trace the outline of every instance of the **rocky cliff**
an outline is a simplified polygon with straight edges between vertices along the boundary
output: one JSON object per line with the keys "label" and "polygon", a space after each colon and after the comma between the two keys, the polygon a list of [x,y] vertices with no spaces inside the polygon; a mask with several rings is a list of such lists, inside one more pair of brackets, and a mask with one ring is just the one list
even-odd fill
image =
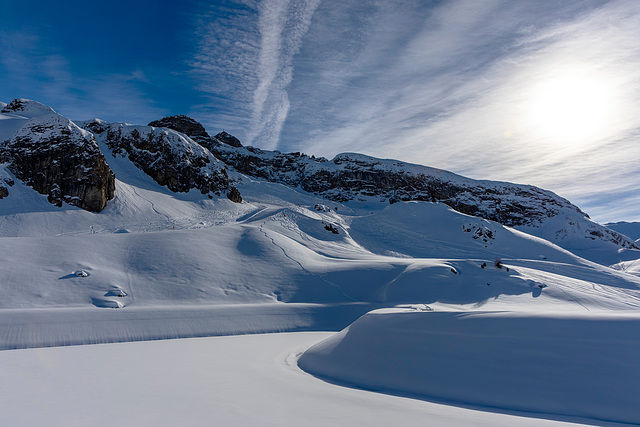
{"label": "rocky cliff", "polygon": [[[211,197],[224,194],[233,201],[240,202],[243,198],[227,174],[227,169],[235,170],[238,181],[245,175],[291,186],[333,201],[359,203],[392,203],[415,200],[441,202],[463,213],[496,221],[544,238],[566,247],[580,247],[591,239],[608,242],[619,247],[640,249],[634,241],[621,234],[593,222],[577,207],[554,193],[532,186],[501,182],[472,180],[443,170],[351,153],[341,154],[330,160],[298,153],[284,153],[243,146],[238,139],[223,131],[212,137],[200,123],[184,115],[165,117],[146,126],[137,126],[120,123],[107,123],[97,119],[78,123],[83,129],[41,104],[26,100],[15,100],[1,108],[6,117],[26,122],[2,148],[0,162],[10,162],[10,169],[17,177],[48,197],[51,202],[60,205],[63,201],[93,211],[100,211],[114,194],[114,177],[98,148],[96,141],[117,157],[125,157],[160,184],[175,192],[186,192],[195,189]],[[8,180],[0,183],[0,199],[10,193]]]}
{"label": "rocky cliff", "polygon": [[[228,141],[238,140],[225,132],[209,138],[201,133],[190,135],[189,130],[165,118],[163,123],[190,136],[228,166],[242,174],[292,186],[328,199],[340,202],[376,201],[387,203],[416,200],[443,203],[460,212],[496,221],[506,225],[518,228],[568,247],[580,246],[586,240],[602,240],[621,247],[640,249],[632,239],[589,220],[588,216],[573,204],[551,192],[532,186],[502,182],[473,180],[443,170],[391,160],[383,160],[360,154],[350,153],[340,154],[330,161],[324,158],[318,158],[300,153],[282,153],[278,151],[267,151]],[[224,140],[218,139],[221,134]]]}
{"label": "rocky cliff", "polygon": [[[47,195],[48,200],[59,207],[64,202],[92,212],[100,212],[114,196],[115,184],[115,177],[102,155],[92,134],[81,129],[68,119],[56,113],[50,108],[31,101],[19,99],[14,101],[3,108],[2,113],[28,114],[23,118],[25,123],[11,139],[2,145],[1,161],[9,163],[8,169],[19,179],[41,194]],[[0,190],[4,197],[8,196],[8,191]]]}
{"label": "rocky cliff", "polygon": [[[195,188],[203,194],[218,195],[231,190],[225,165],[217,159],[206,149],[182,133],[164,127],[144,126],[136,126],[119,123],[108,123],[98,120],[80,123],[86,129],[92,132],[107,146],[114,156],[126,157],[159,184],[165,186],[175,192],[187,192]],[[201,125],[188,128],[192,132],[205,132]],[[180,118],[180,123],[193,124],[184,120],[185,116],[174,116]]]}

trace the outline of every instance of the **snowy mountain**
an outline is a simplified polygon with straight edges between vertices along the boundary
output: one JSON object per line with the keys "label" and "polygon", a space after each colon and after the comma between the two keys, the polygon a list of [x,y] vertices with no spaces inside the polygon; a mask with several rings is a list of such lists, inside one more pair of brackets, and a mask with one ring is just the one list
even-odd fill
{"label": "snowy mountain", "polygon": [[[88,189],[86,184],[79,186],[81,191],[66,183],[54,184],[53,179],[62,175],[56,166],[62,158],[74,157],[58,153],[48,154],[37,163],[33,156],[34,136],[39,145],[67,150],[84,137],[97,157],[95,138],[115,156],[124,156],[158,183],[175,192],[186,192],[193,188],[212,197],[226,193],[236,200],[242,199],[228,177],[228,170],[236,172],[234,181],[240,181],[244,175],[292,186],[331,201],[365,203],[390,203],[413,200],[441,202],[460,212],[496,221],[544,238],[572,250],[593,249],[592,241],[608,244],[612,248],[640,249],[634,241],[619,233],[591,221],[580,209],[551,192],[528,186],[497,182],[471,180],[446,171],[390,160],[382,160],[358,154],[340,154],[330,161],[297,153],[270,152],[243,146],[236,138],[223,132],[211,138],[202,125],[187,116],[166,117],[147,126],[136,126],[119,123],[106,123],[97,119],[78,123],[87,132],[81,133],[73,123],[37,102],[17,99],[2,109],[8,119],[4,139],[20,124],[20,118],[31,118],[31,122],[24,124],[4,146],[4,160],[18,177],[60,205],[62,200],[90,210],[100,211],[112,195],[108,169],[100,162],[101,171],[81,178],[92,183],[95,189]],[[45,173],[45,183],[26,174],[30,170],[45,171],[53,166],[52,173]],[[89,165],[76,161],[71,165],[64,165],[63,170],[88,169]],[[43,129],[53,132],[57,125],[57,136],[43,134]],[[65,140],[64,146],[51,142]],[[3,195],[9,192],[4,185]],[[78,172],[72,179],[78,181]]]}
{"label": "snowy mountain", "polygon": [[[591,221],[576,207],[553,193],[533,187],[488,181],[475,181],[444,171],[356,154],[342,154],[330,161],[297,153],[285,154],[246,147],[225,132],[211,138],[202,125],[186,116],[167,117],[156,123],[167,127],[107,123],[97,119],[74,123],[38,102],[18,99],[3,107],[1,128],[5,138],[1,174],[4,198],[0,202],[0,236],[26,239],[4,240],[8,277],[29,276],[19,292],[9,292],[0,304],[4,307],[99,304],[107,301],[125,302],[98,294],[121,288],[138,304],[163,304],[182,300],[186,303],[359,301],[363,302],[472,301],[531,292],[539,282],[512,269],[506,277],[496,278],[494,268],[479,269],[480,265],[490,266],[496,258],[534,261],[538,270],[547,271],[550,262],[589,267],[602,285],[626,288],[635,286],[635,276],[614,275],[576,256],[586,254],[602,264],[630,263],[639,257],[633,240]],[[444,271],[448,278],[446,287],[418,287],[414,284],[432,281]],[[70,271],[87,271],[92,279],[73,277],[60,281]],[[57,293],[42,292],[41,287],[55,285]],[[482,287],[465,289],[471,278]],[[345,259],[349,259],[349,274],[342,276]],[[171,261],[183,266],[179,275]],[[38,197],[29,186],[47,197]],[[2,283],[13,286],[11,278]]]}
{"label": "snowy mountain", "polygon": [[[0,155],[0,161],[9,163],[8,169],[19,179],[41,194],[47,195],[50,202],[59,207],[64,203],[80,207],[87,210],[97,212],[103,209],[114,194],[114,176],[106,162],[92,134],[81,129],[72,122],[47,107],[15,100],[2,110],[23,114],[30,118],[23,125],[5,144]],[[6,197],[10,193],[5,188]]]}
{"label": "snowy mountain", "polygon": [[[414,397],[507,412],[522,411],[542,418],[639,423],[632,397],[638,394],[637,341],[640,276],[635,269],[640,253],[633,239],[596,223],[569,202],[548,191],[529,186],[469,179],[445,171],[357,154],[342,154],[331,160],[295,153],[286,154],[247,147],[228,133],[211,136],[198,122],[185,116],[172,116],[145,126],[92,120],[74,123],[35,101],[18,100],[1,105],[0,222],[0,349],[8,349],[269,332],[342,331],[273,356],[302,377],[297,367],[336,383]],[[0,365],[11,367],[17,362],[0,350]],[[483,388],[490,380],[499,384],[487,391]],[[588,371],[591,384],[579,383]]]}
{"label": "snowy mountain", "polygon": [[605,224],[605,226],[612,230],[616,231],[629,237],[637,241],[640,240],[640,222],[628,222],[623,221],[619,222]]}

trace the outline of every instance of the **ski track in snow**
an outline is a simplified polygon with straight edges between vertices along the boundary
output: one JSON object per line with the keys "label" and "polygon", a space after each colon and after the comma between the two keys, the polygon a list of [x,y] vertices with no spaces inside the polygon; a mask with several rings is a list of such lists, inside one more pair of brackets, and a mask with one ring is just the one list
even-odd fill
{"label": "ski track in snow", "polygon": [[319,274],[312,272],[307,269],[297,260],[288,255],[285,249],[277,244],[273,238],[264,230],[264,224],[260,225],[260,230],[271,242],[271,243],[282,251],[285,257],[289,259],[298,265],[302,270],[315,276],[319,278],[324,282],[335,288],[343,295],[350,300],[354,302],[358,301],[346,293],[344,291],[340,286],[326,279]]}

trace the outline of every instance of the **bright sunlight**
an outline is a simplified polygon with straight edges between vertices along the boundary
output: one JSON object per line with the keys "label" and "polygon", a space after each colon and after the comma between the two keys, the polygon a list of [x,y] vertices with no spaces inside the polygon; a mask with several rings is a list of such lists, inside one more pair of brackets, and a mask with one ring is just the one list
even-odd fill
{"label": "bright sunlight", "polygon": [[541,84],[533,91],[533,117],[536,128],[543,136],[564,144],[577,144],[596,136],[604,131],[611,113],[612,104],[610,91],[605,81],[600,79],[568,75],[549,79]]}

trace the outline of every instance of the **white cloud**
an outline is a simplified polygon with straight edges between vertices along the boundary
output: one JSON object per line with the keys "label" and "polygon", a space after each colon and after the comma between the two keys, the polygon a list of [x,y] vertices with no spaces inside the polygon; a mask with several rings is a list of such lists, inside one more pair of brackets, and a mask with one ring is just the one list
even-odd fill
{"label": "white cloud", "polygon": [[196,34],[199,41],[198,53],[189,64],[199,79],[201,88],[217,106],[209,114],[217,116],[217,120],[228,119],[227,128],[229,124],[246,144],[254,144],[266,148],[276,148],[282,127],[287,117],[290,107],[287,88],[293,77],[292,58],[298,53],[305,35],[311,23],[311,18],[320,1],[282,0],[266,0],[257,4],[247,3],[223,6],[217,5],[210,6],[209,11],[198,17]]}
{"label": "white cloud", "polygon": [[[199,21],[200,51],[192,65],[211,101],[209,113],[245,143],[288,151],[300,151],[330,157],[340,152],[353,151],[434,166],[481,179],[497,179],[537,185],[558,192],[602,220],[630,219],[605,217],[613,213],[604,201],[614,194],[619,213],[637,211],[637,200],[630,197],[640,166],[628,159],[638,158],[640,146],[638,142],[640,92],[640,4],[631,0],[595,0],[516,2],[506,0],[425,2],[414,0],[324,0],[320,3],[288,0],[267,0],[257,3],[223,3]],[[598,109],[585,109],[560,99],[546,116],[535,113],[543,89],[580,79],[575,97],[600,105]],[[563,122],[581,123],[585,116],[591,118],[579,130]],[[566,109],[583,111],[564,118]],[[589,97],[581,90],[594,92]]]}
{"label": "white cloud", "polygon": [[[536,3],[451,1],[424,13],[400,6],[394,10],[380,6],[359,29],[366,41],[348,58],[318,66],[318,74],[309,73],[310,85],[316,85],[326,92],[313,91],[308,85],[292,82],[297,91],[289,91],[292,111],[283,131],[284,145],[290,149],[330,156],[342,151],[356,151],[444,168],[477,178],[506,180],[538,185],[555,191],[575,202],[598,218],[599,212],[604,212],[601,199],[588,198],[588,193],[613,192],[622,198],[634,184],[628,177],[640,175],[640,165],[625,161],[640,154],[636,131],[640,126],[639,108],[640,56],[640,6],[633,2],[544,2]],[[538,85],[553,79],[578,77],[606,89],[609,113],[603,126],[569,140],[543,132],[533,118],[532,105]],[[316,44],[322,46],[323,33],[316,27],[309,32]],[[318,52],[323,59],[332,56],[332,50],[326,46]],[[616,203],[638,210],[631,198]],[[318,21],[329,15],[319,10]]]}

